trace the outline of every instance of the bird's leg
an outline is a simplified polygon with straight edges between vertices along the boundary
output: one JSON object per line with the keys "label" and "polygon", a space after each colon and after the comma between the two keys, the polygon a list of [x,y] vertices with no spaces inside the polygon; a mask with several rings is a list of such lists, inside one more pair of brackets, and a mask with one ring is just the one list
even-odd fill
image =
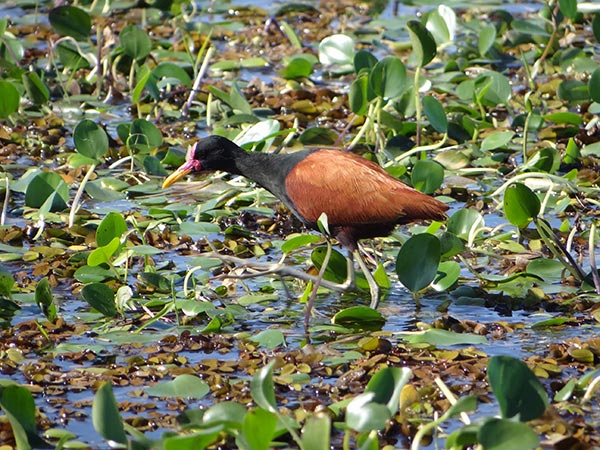
{"label": "bird's leg", "polygon": [[369,286],[371,296],[371,300],[370,307],[376,309],[379,303],[379,300],[381,295],[381,291],[379,286],[368,267],[359,249],[353,251],[353,254],[355,254],[360,268],[364,274]]}
{"label": "bird's leg", "polygon": [[332,250],[331,242],[327,238],[327,250],[317,277],[313,285],[312,291],[306,306],[304,326],[305,324],[305,332],[308,333],[308,328],[310,320],[310,317],[312,310],[316,297],[318,289],[323,279],[324,274],[326,270],[331,256]]}

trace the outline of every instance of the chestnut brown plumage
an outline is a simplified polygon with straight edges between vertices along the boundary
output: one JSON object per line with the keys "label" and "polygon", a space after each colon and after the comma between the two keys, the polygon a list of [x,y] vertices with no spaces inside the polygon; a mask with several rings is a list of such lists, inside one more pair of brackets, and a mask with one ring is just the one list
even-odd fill
{"label": "chestnut brown plumage", "polygon": [[442,220],[446,218],[447,205],[406,185],[393,177],[375,163],[352,153],[333,149],[315,149],[299,151],[288,154],[271,154],[255,152],[247,152],[228,139],[218,136],[211,136],[197,142],[189,151],[185,163],[163,182],[164,189],[188,174],[194,172],[217,170],[244,176],[252,180],[275,195],[301,220],[309,227],[316,229],[318,220],[322,213],[326,213],[330,232],[357,260],[369,283],[372,298],[371,307],[377,308],[380,291],[358,249],[358,240],[389,235],[397,224],[404,224],[419,220]]}

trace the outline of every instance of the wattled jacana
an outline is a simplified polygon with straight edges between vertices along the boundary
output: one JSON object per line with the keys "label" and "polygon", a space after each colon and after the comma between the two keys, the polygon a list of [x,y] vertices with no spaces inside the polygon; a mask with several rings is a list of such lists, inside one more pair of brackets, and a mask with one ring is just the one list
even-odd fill
{"label": "wattled jacana", "polygon": [[[315,149],[299,151],[288,154],[271,154],[256,152],[247,152],[228,139],[218,136],[211,136],[198,141],[188,152],[185,163],[164,180],[163,189],[171,185],[189,173],[219,170],[233,174],[245,176],[269,191],[279,199],[307,226],[316,229],[318,220],[322,213],[326,213],[330,232],[350,252],[350,263],[354,254],[369,284],[371,296],[371,307],[376,309],[380,296],[380,290],[358,249],[358,240],[389,235],[397,224],[404,224],[419,220],[444,220],[447,205],[408,186],[390,175],[378,165],[353,153],[331,149]],[[354,268],[349,268],[349,276]]]}

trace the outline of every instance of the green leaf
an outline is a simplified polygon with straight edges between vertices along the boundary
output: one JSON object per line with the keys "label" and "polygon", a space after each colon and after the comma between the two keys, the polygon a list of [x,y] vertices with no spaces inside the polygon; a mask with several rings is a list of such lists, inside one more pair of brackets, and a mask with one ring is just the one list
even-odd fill
{"label": "green leaf", "polygon": [[148,153],[161,145],[163,141],[161,132],[153,123],[143,119],[135,119],[132,123],[120,124],[117,128],[117,133],[120,139],[131,149],[144,154]]}
{"label": "green leaf", "polygon": [[173,398],[175,397],[199,399],[204,397],[210,392],[210,388],[208,384],[197,376],[190,374],[183,374],[178,376],[173,380],[159,383],[146,389],[145,392],[151,396],[168,397]]}
{"label": "green leaf", "polygon": [[352,71],[354,56],[354,48],[355,44],[352,38],[343,34],[337,34],[324,38],[319,44],[319,61],[325,66],[338,66],[342,70]]}
{"label": "green leaf", "polygon": [[366,306],[353,306],[344,309],[335,314],[332,319],[332,323],[339,325],[347,326],[358,325],[363,328],[367,326],[370,330],[374,327],[382,327],[385,323],[385,317],[378,311]]}
{"label": "green leaf", "polygon": [[304,449],[319,450],[330,450],[331,422],[330,417],[326,414],[321,414],[317,413],[309,416],[306,420],[302,430],[301,440]]}
{"label": "green leaf", "polygon": [[305,58],[299,57],[294,57],[279,73],[283,78],[287,79],[304,78],[310,76],[313,70],[312,64]]}
{"label": "green leaf", "polygon": [[411,20],[407,22],[407,26],[414,54],[417,60],[417,65],[420,67],[424,67],[436,56],[437,50],[437,46],[434,38],[430,31],[420,22],[415,20]]}
{"label": "green leaf", "polygon": [[481,151],[485,152],[506,146],[512,139],[514,137],[515,133],[511,131],[497,131],[489,134],[483,141],[481,147]]}
{"label": "green leaf", "polygon": [[113,317],[117,315],[117,312],[115,304],[114,293],[109,287],[101,283],[92,283],[84,286],[81,291],[81,295],[86,302],[100,313],[107,317]]}
{"label": "green leaf", "polygon": [[312,127],[306,129],[299,137],[300,142],[305,145],[315,145],[330,146],[334,144],[338,138],[337,133],[333,130],[329,128],[325,127]]}
{"label": "green leaf", "polygon": [[283,244],[282,243],[281,250],[282,252],[287,254],[299,248],[305,247],[310,244],[320,241],[321,239],[318,235],[314,234],[301,234],[293,236],[288,236]]}
{"label": "green leaf", "polygon": [[283,334],[280,330],[274,329],[268,329],[260,332],[256,335],[250,337],[250,340],[270,350],[280,346],[285,345],[285,338]]}
{"label": "green leaf", "polygon": [[[327,280],[339,283],[343,283],[347,279],[348,273],[348,264],[346,259],[339,251],[332,249],[331,255],[326,269],[325,270],[323,278]],[[327,246],[320,246],[311,251],[311,261],[319,271],[320,270],[327,251]]]}
{"label": "green leaf", "polygon": [[437,237],[427,233],[424,233],[413,236],[405,242],[398,253],[396,261],[396,272],[401,283],[412,292],[416,292],[428,286],[435,278],[440,260],[440,243]]}
{"label": "green leaf", "polygon": [[56,52],[61,63],[65,67],[74,71],[84,68],[89,68],[90,64],[88,60],[81,54],[76,46],[72,42],[68,41],[64,41],[59,43],[56,47]]}
{"label": "green leaf", "polygon": [[114,396],[110,382],[104,382],[97,391],[92,406],[92,421],[95,429],[106,441],[113,441],[119,444],[126,445],[127,441],[122,419]]}
{"label": "green leaf", "polygon": [[422,98],[423,110],[431,125],[437,133],[446,133],[448,130],[448,121],[445,110],[440,102],[435,98],[435,97],[428,95]]}
{"label": "green leaf", "polygon": [[473,395],[463,397],[459,398],[455,404],[454,404],[446,411],[445,415],[449,417],[455,417],[462,413],[475,411],[477,404],[477,396]]}
{"label": "green leaf", "polygon": [[599,44],[600,42],[600,12],[596,12],[594,15],[592,22],[592,29],[595,39]]}
{"label": "green leaf", "polygon": [[112,241],[105,245],[97,248],[91,252],[88,256],[87,261],[88,266],[93,267],[103,264],[110,264],[112,258],[118,250],[121,245],[119,239],[115,237]]}
{"label": "green leaf", "polygon": [[44,315],[50,322],[54,322],[57,317],[57,311],[51,287],[48,278],[44,276],[38,283],[35,290],[35,299],[36,303]]}
{"label": "green leaf", "polygon": [[353,430],[360,432],[364,432],[384,429],[388,420],[392,417],[387,405],[375,402],[376,394],[373,392],[366,392],[356,396],[351,400],[346,409],[346,425]]}
{"label": "green leaf", "polygon": [[60,211],[66,208],[69,195],[68,191],[68,187],[60,175],[53,172],[41,172],[32,179],[27,187],[25,195],[25,205],[32,208],[40,208],[47,200],[51,199],[50,211]]}
{"label": "green leaf", "polygon": [[479,429],[477,435],[480,445],[486,450],[527,450],[537,448],[540,442],[537,434],[533,431],[529,425],[521,422],[515,422],[510,420],[494,418],[488,418],[485,422]]}
{"label": "green leaf", "polygon": [[444,179],[444,169],[442,165],[434,161],[428,160],[418,160],[414,166],[411,175],[411,183],[415,189],[427,194],[430,194],[436,191],[441,185]]}
{"label": "green leaf", "polygon": [[588,84],[588,88],[590,95],[591,99],[596,102],[600,103],[600,68],[597,68],[592,74],[589,80]]}
{"label": "green leaf", "polygon": [[481,30],[479,34],[478,49],[480,56],[484,57],[493,45],[495,41],[497,32],[496,28],[494,24],[486,24]]}
{"label": "green leaf", "polygon": [[13,83],[9,81],[0,80],[0,118],[6,118],[12,114],[18,111],[19,106],[20,102],[20,96],[19,92]]}
{"label": "green leaf", "polygon": [[359,50],[354,56],[353,62],[354,64],[354,70],[356,75],[360,75],[363,71],[368,74],[376,64],[378,60],[371,52],[364,50]]}
{"label": "green leaf", "polygon": [[236,402],[228,401],[216,403],[205,411],[202,417],[202,423],[207,426],[224,425],[226,428],[236,430],[241,428],[245,416],[247,412],[246,408],[242,405]]}
{"label": "green leaf", "polygon": [[413,372],[408,368],[388,367],[384,367],[374,374],[365,388],[365,392],[371,392],[375,394],[372,401],[386,405],[392,417],[398,412],[399,406],[400,394],[403,388],[409,380]]}
{"label": "green leaf", "polygon": [[4,268],[0,267],[0,298],[12,298],[12,290],[15,283],[14,279],[11,273],[5,270]]}
{"label": "green leaf", "polygon": [[360,76],[352,82],[350,86],[349,95],[349,104],[352,111],[353,112],[358,115],[366,115],[369,103],[368,94],[368,84],[369,80],[367,76]]}
{"label": "green leaf", "polygon": [[400,59],[396,57],[386,57],[376,63],[369,75],[369,86],[375,95],[384,99],[390,99],[398,97],[405,91],[407,86],[406,79],[406,70],[404,65]]}
{"label": "green leaf", "polygon": [[50,92],[48,88],[44,83],[36,72],[29,72],[22,75],[22,79],[28,98],[36,105],[40,105],[44,104],[48,102],[50,98]]}
{"label": "green leaf", "polygon": [[507,356],[495,356],[489,360],[487,371],[489,383],[499,403],[502,417],[508,419],[517,416],[519,420],[523,422],[535,419],[543,415],[548,404],[548,397],[543,387],[537,378],[524,362],[518,359]]}
{"label": "green leaf", "polygon": [[88,13],[78,7],[70,6],[60,6],[49,11],[49,21],[53,28],[60,34],[66,36],[70,36],[79,41],[83,41],[88,40],[92,24],[91,19]]}
{"label": "green leaf", "polygon": [[242,424],[241,433],[237,439],[240,443],[239,447],[244,449],[253,450],[269,450],[272,446],[272,442],[275,434],[277,423],[277,417],[272,413],[263,409],[258,408],[247,413]]}
{"label": "green leaf", "polygon": [[448,290],[456,284],[460,275],[461,269],[460,264],[455,261],[445,261],[440,263],[438,267],[438,271],[434,280],[432,283],[432,287],[437,291],[440,292]]}
{"label": "green leaf", "polygon": [[489,343],[484,336],[466,333],[456,333],[446,330],[433,328],[424,331],[401,334],[402,339],[410,343],[425,343],[437,346],[470,345],[476,345]]}
{"label": "green leaf", "polygon": [[255,373],[250,382],[250,389],[252,398],[257,405],[267,411],[272,412],[277,411],[274,388],[273,377],[273,367],[276,361],[274,359]]}
{"label": "green leaf", "polygon": [[94,122],[88,119],[86,119],[79,122],[75,128],[73,134],[73,138],[76,150],[81,154],[89,158],[96,160],[98,160],[105,155],[109,148],[109,144],[108,137],[104,129]]}
{"label": "green leaf", "polygon": [[152,47],[152,44],[146,32],[135,25],[126,25],[119,34],[119,39],[125,53],[133,59],[138,60],[145,58],[149,54]]}
{"label": "green leaf", "polygon": [[30,392],[24,387],[14,384],[0,386],[0,407],[7,417],[11,427],[16,444],[18,450],[28,450],[32,448],[46,447],[45,443],[36,435],[35,414],[35,406],[33,398]]}
{"label": "green leaf", "polygon": [[562,14],[566,17],[572,20],[576,19],[577,13],[577,0],[559,0],[559,7]]}
{"label": "green leaf", "polygon": [[493,107],[502,104],[507,104],[512,94],[512,87],[508,78],[499,72],[491,71],[487,71],[476,77],[474,87],[477,101],[483,104],[483,105]]}
{"label": "green leaf", "polygon": [[96,242],[99,247],[107,245],[113,241],[117,237],[120,241],[128,230],[127,224],[122,214],[117,212],[109,212],[97,227],[96,234]]}
{"label": "green leaf", "polygon": [[505,189],[503,205],[504,205],[504,212],[509,222],[518,227],[523,228],[527,226],[531,220],[536,218],[540,212],[541,204],[538,196],[534,193],[526,186],[520,183],[513,183]]}
{"label": "green leaf", "polygon": [[447,230],[462,239],[467,241],[474,227],[476,228],[480,228],[484,226],[484,221],[481,213],[473,209],[461,209],[454,213],[447,222]]}

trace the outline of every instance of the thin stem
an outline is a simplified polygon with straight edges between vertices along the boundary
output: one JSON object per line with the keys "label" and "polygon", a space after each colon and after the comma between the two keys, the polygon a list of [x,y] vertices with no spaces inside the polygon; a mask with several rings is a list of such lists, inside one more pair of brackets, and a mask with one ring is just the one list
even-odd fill
{"label": "thin stem", "polygon": [[590,228],[589,245],[589,255],[590,267],[592,272],[592,276],[594,283],[596,293],[600,295],[600,277],[598,273],[595,257],[595,239],[596,227],[595,223],[592,223]]}
{"label": "thin stem", "polygon": [[422,116],[421,107],[420,97],[419,90],[419,79],[421,66],[418,66],[415,71],[414,78],[414,86],[413,86],[415,93],[414,97],[415,103],[416,128],[416,143],[417,147],[420,146],[421,140],[421,114]]}
{"label": "thin stem", "polygon": [[2,211],[0,217],[0,225],[4,225],[6,221],[6,217],[9,204],[10,191],[8,174],[6,172],[5,175],[5,194],[3,202]]}
{"label": "thin stem", "polygon": [[[206,52],[202,64],[198,73],[196,77],[191,91],[187,101],[182,111],[182,114],[184,117],[188,115],[191,106],[199,90],[201,81],[208,69],[210,61],[215,53],[215,47],[210,47]],[[201,53],[206,46],[208,42],[208,38],[202,46]]]}
{"label": "thin stem", "polygon": [[88,171],[82,180],[76,194],[72,204],[69,216],[69,228],[74,225],[75,215],[78,209],[80,201],[84,191],[86,185],[94,171],[96,167],[96,164],[93,164],[89,167]]}
{"label": "thin stem", "polygon": [[329,263],[332,251],[332,247],[331,242],[327,239],[327,250],[323,261],[317,277],[313,285],[312,291],[307,303],[306,307],[304,325],[305,329],[305,333],[308,333],[308,328],[311,314],[312,310],[316,297],[318,289],[323,281],[323,277]]}

